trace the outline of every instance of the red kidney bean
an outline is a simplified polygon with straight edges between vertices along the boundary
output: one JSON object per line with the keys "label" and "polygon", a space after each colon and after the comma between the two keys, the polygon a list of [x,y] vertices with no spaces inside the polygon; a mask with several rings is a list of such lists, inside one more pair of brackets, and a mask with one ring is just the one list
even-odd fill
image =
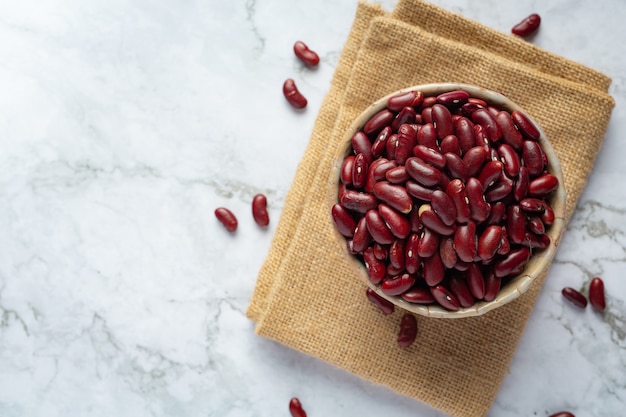
{"label": "red kidney bean", "polygon": [[448,107],[459,107],[466,103],[469,97],[469,93],[465,91],[461,90],[452,91],[440,94],[436,98],[438,104],[444,105]]}
{"label": "red kidney bean", "polygon": [[498,146],[498,152],[504,165],[504,171],[509,177],[513,178],[517,177],[521,166],[521,160],[519,155],[512,146],[507,143],[503,143]]}
{"label": "red kidney bean", "polygon": [[349,155],[343,160],[342,165],[340,169],[340,179],[343,184],[348,185],[352,185],[352,178],[353,166],[355,158],[355,155]]}
{"label": "red kidney bean", "polygon": [[424,98],[424,94],[420,91],[409,91],[407,92],[398,94],[393,96],[388,99],[387,104],[388,109],[394,112],[399,112],[405,107],[409,106],[414,108],[422,104]]}
{"label": "red kidney bean", "polygon": [[372,237],[368,229],[365,216],[363,216],[358,222],[353,234],[352,243],[352,250],[356,253],[361,253],[368,247],[372,240]]}
{"label": "red kidney bean", "polygon": [[507,207],[501,200],[492,204],[489,216],[486,221],[486,225],[499,225],[505,219]]}
{"label": "red kidney bean", "polygon": [[429,97],[425,97],[422,103],[422,107],[424,108],[431,107],[438,102],[436,96],[427,96]]}
{"label": "red kidney bean", "polygon": [[354,134],[351,139],[352,148],[356,156],[361,153],[365,154],[368,163],[372,161],[372,152],[371,150],[372,144],[368,136],[366,136],[363,132],[359,131]]}
{"label": "red kidney bean", "polygon": [[606,306],[605,295],[604,284],[603,280],[599,277],[594,277],[591,281],[589,287],[589,300],[591,304],[594,309],[601,312],[605,310]]}
{"label": "red kidney bean", "polygon": [[384,279],[381,283],[380,288],[383,293],[390,296],[396,296],[401,294],[407,291],[414,285],[416,280],[415,276],[405,273],[401,275],[396,277]]}
{"label": "red kidney bean", "polygon": [[372,170],[374,179],[377,181],[381,181],[386,179],[386,175],[388,171],[399,166],[395,160],[388,160],[384,158],[379,158],[371,164],[374,165]]}
{"label": "red kidney bean", "polygon": [[350,214],[341,204],[337,203],[332,206],[331,211],[332,217],[338,231],[345,237],[352,238],[354,234],[354,230],[356,227],[356,222]]}
{"label": "red kidney bean", "polygon": [[393,184],[402,184],[409,180],[410,176],[406,172],[405,166],[396,166],[386,171],[384,179]]}
{"label": "red kidney bean", "polygon": [[438,304],[448,310],[453,311],[459,310],[460,306],[460,303],[458,299],[455,295],[442,285],[438,285],[430,288],[431,294]]}
{"label": "red kidney bean", "polygon": [[423,123],[429,123],[434,125],[433,121],[432,112],[432,106],[427,106],[423,104],[421,114],[420,114]]}
{"label": "red kidney bean", "polygon": [[314,66],[318,65],[320,59],[317,53],[310,49],[304,42],[300,41],[296,41],[293,48],[296,56],[305,64],[309,66]]}
{"label": "red kidney bean", "polygon": [[423,259],[423,277],[427,285],[432,287],[440,283],[444,279],[445,275],[445,270],[442,262],[441,257],[437,250],[432,256],[427,258]]}
{"label": "red kidney bean", "polygon": [[462,105],[461,108],[461,114],[465,117],[471,117],[471,114],[475,111],[479,109],[487,107],[486,106],[486,104],[482,105],[478,103],[472,102],[468,99],[468,102]]}
{"label": "red kidney bean", "polygon": [[501,174],[503,169],[503,163],[497,160],[491,160],[484,165],[477,177],[485,190],[496,182],[495,181],[499,178]]}
{"label": "red kidney bean", "polygon": [[532,140],[537,140],[540,138],[540,134],[539,130],[526,114],[518,110],[516,110],[511,113],[512,118],[519,130],[523,135],[525,137]]}
{"label": "red kidney bean", "polygon": [[502,237],[502,240],[500,246],[497,251],[497,254],[501,255],[505,255],[509,253],[511,248],[510,246],[510,242],[508,238],[505,233]]}
{"label": "red kidney bean", "polygon": [[500,161],[501,163],[501,158],[497,149],[498,148],[490,148],[489,151],[489,159],[492,161]]}
{"label": "red kidney bean", "polygon": [[480,171],[488,156],[488,151],[482,146],[474,146],[467,151],[463,156],[463,160],[467,168],[469,178],[477,175]]}
{"label": "red kidney bean", "polygon": [[530,250],[525,247],[521,247],[516,249],[512,250],[503,258],[498,261],[494,264],[494,272],[497,277],[502,278],[510,275],[519,270],[522,266],[526,264],[530,256]]}
{"label": "red kidney bean", "polygon": [[419,242],[420,238],[418,234],[412,233],[408,238],[405,247],[405,268],[408,273],[413,274],[417,272],[419,267],[421,263],[421,258],[418,253]]}
{"label": "red kidney bean", "polygon": [[364,188],[367,178],[368,168],[367,156],[363,153],[358,153],[355,158],[353,165],[352,180],[352,186],[357,189]]}
{"label": "red kidney bean", "polygon": [[252,206],[252,214],[255,221],[260,227],[264,227],[268,226],[269,222],[269,216],[267,210],[267,200],[264,194],[258,194],[253,197],[251,208]]}
{"label": "red kidney bean", "polygon": [[432,112],[433,124],[437,133],[437,135],[440,140],[449,135],[454,134],[454,128],[450,111],[447,107],[441,104],[434,104],[432,107]]}
{"label": "red kidney bean", "polygon": [[449,283],[450,291],[454,294],[459,301],[460,306],[466,308],[473,306],[475,303],[475,298],[471,293],[464,279],[457,275],[450,276]]}
{"label": "red kidney bean", "polygon": [[290,78],[284,81],[283,88],[283,93],[286,99],[292,107],[297,109],[301,109],[305,108],[307,104],[307,100],[299,91],[293,79]]}
{"label": "red kidney bean", "polygon": [[472,221],[468,221],[468,223],[458,226],[454,234],[454,247],[459,259],[465,262],[473,262],[477,255],[477,246],[476,223]]}
{"label": "red kidney bean", "polygon": [[583,309],[587,307],[587,300],[585,296],[580,292],[573,288],[569,287],[562,288],[562,294],[565,298],[576,306]]}
{"label": "red kidney bean", "polygon": [[510,205],[507,210],[507,221],[506,228],[508,237],[511,242],[516,244],[520,244],[524,241],[525,234],[527,227],[527,222],[526,215],[522,211],[519,205]]}
{"label": "red kidney bean", "polygon": [[550,242],[549,236],[544,234],[539,235],[530,230],[530,225],[528,225],[529,229],[524,235],[524,239],[519,245],[527,247],[531,249],[544,249],[549,246]]}
{"label": "red kidney bean", "polygon": [[435,302],[435,300],[431,293],[428,289],[419,287],[414,287],[401,295],[402,299],[410,303],[421,304],[430,304]]}
{"label": "red kidney bean", "polygon": [[460,157],[461,151],[458,139],[455,135],[448,135],[440,142],[440,146],[441,154],[450,153],[454,154]]}
{"label": "red kidney bean", "polygon": [[294,397],[290,400],[289,405],[289,410],[292,417],[307,417],[307,415],[303,408],[301,403],[299,399]]}
{"label": "red kidney bean", "polygon": [[521,166],[516,180],[514,184],[513,191],[513,195],[516,201],[520,201],[526,196],[528,192],[529,181],[529,174],[528,170],[525,166]]}
{"label": "red kidney bean", "polygon": [[534,179],[530,181],[528,193],[532,196],[539,197],[543,197],[558,188],[558,178],[552,174],[546,173],[541,176]]}
{"label": "red kidney bean", "polygon": [[384,179],[384,175],[378,179],[377,175],[381,169],[380,166],[390,163],[391,164],[387,166],[392,166],[396,165],[385,158],[380,158],[375,160],[369,165],[368,170],[367,176],[364,188],[367,193],[372,193],[374,185],[380,180]]}
{"label": "red kidney bean", "polygon": [[491,116],[495,119],[500,111],[499,109],[493,106],[492,106],[489,105],[484,108],[491,114]]}
{"label": "red kidney bean", "polygon": [[399,270],[405,270],[405,241],[402,239],[396,239],[391,245],[389,249],[389,260],[391,265],[395,268]]}
{"label": "red kidney bean", "polygon": [[385,204],[380,204],[378,207],[378,211],[383,220],[394,236],[400,239],[404,239],[409,235],[410,231],[410,223],[408,219],[403,215],[391,207]]}
{"label": "red kidney bean", "polygon": [[486,202],[483,192],[483,184],[476,178],[472,177],[467,180],[465,189],[470,209],[470,218],[477,222],[485,221],[489,216],[491,207],[489,203]]}
{"label": "red kidney bean", "polygon": [[483,299],[485,292],[485,283],[483,273],[480,267],[475,263],[471,263],[468,268],[466,274],[467,285],[472,295],[477,299]]}
{"label": "red kidney bean", "polygon": [[450,198],[454,205],[456,210],[456,221],[459,223],[465,223],[469,220],[470,216],[470,210],[469,201],[466,195],[464,183],[458,179],[454,179],[449,182],[446,188],[446,193]]}
{"label": "red kidney bean", "polygon": [[495,225],[491,225],[486,228],[479,237],[477,249],[478,256],[484,261],[489,261],[495,256],[497,251],[501,244],[505,232],[501,226]]}
{"label": "red kidney bean", "polygon": [[421,222],[419,218],[419,207],[415,204],[413,208],[411,211],[408,215],[408,216],[410,227],[411,232],[417,232],[422,230],[422,227]]}
{"label": "red kidney bean", "polygon": [[469,267],[470,263],[462,261],[462,260],[457,258],[457,262],[454,267],[455,270],[463,272],[467,271],[467,270]]}
{"label": "red kidney bean", "polygon": [[523,139],[522,135],[517,128],[510,114],[506,111],[499,111],[495,117],[496,122],[499,126],[502,132],[502,141],[517,150],[521,149],[523,143]]}
{"label": "red kidney bean", "polygon": [[536,177],[542,174],[544,170],[543,153],[539,144],[531,140],[527,140],[523,142],[522,151],[522,158],[530,176],[532,177]]}
{"label": "red kidney bean", "polygon": [[501,285],[501,278],[497,277],[494,272],[490,267],[484,275],[485,289],[483,300],[487,302],[493,301],[496,297],[500,289]]}
{"label": "red kidney bean", "polygon": [[562,411],[551,415],[548,417],[575,417],[574,414],[571,413],[566,411]]}
{"label": "red kidney bean", "polygon": [[368,246],[363,252],[363,260],[369,279],[374,285],[378,285],[386,276],[386,264],[384,261],[377,259],[373,246]]}
{"label": "red kidney bean", "polygon": [[416,181],[421,184],[428,187],[438,184],[441,179],[441,171],[417,157],[411,157],[406,160],[405,164],[407,173]]}
{"label": "red kidney bean", "polygon": [[346,190],[343,195],[340,202],[347,209],[355,211],[360,213],[364,213],[368,211],[377,207],[378,201],[374,195],[368,193],[351,190]]}
{"label": "red kidney bean", "polygon": [[523,199],[518,203],[521,209],[528,213],[541,213],[545,211],[548,205],[546,201],[538,198],[529,197]]}
{"label": "red kidney bean", "polygon": [[416,119],[416,113],[414,107],[405,107],[397,114],[391,124],[392,131],[397,131],[401,125],[406,124],[410,124],[415,123]]}
{"label": "red kidney bean", "polygon": [[438,215],[441,220],[446,226],[450,226],[454,224],[456,220],[457,215],[455,206],[452,200],[444,191],[440,190],[435,190],[432,195],[431,200],[431,206],[434,212]]}
{"label": "red kidney bean", "polygon": [[428,147],[424,145],[417,144],[412,150],[413,156],[417,157],[438,169],[444,168],[446,164],[446,161],[443,155],[436,150]]}
{"label": "red kidney bean", "polygon": [[353,255],[357,255],[358,253],[354,248],[353,241],[354,240],[350,239],[346,241],[346,248],[349,254]]}
{"label": "red kidney bean", "polygon": [[490,141],[494,142],[499,141],[502,137],[502,131],[496,120],[489,110],[485,108],[481,108],[473,112],[471,116],[473,122],[483,127],[485,135]]}
{"label": "red kidney bean", "polygon": [[396,267],[390,264],[388,264],[387,267],[387,276],[392,277],[396,277],[402,273],[404,272],[404,270],[400,268],[396,268]]}
{"label": "red kidney bean", "polygon": [[454,248],[454,241],[452,237],[444,237],[440,239],[439,251],[441,259],[443,266],[447,269],[452,269],[456,264],[457,260],[457,256],[456,252]]}
{"label": "red kidney bean", "polygon": [[366,288],[366,296],[369,301],[373,304],[385,315],[389,315],[393,313],[395,309],[394,304],[389,301],[378,294],[370,288]]}
{"label": "red kidney bean", "polygon": [[461,150],[461,154],[464,154],[470,149],[476,145],[475,134],[472,122],[465,117],[461,117],[454,122],[455,130],[456,137],[458,138],[459,146]]}
{"label": "red kidney bean", "polygon": [[490,148],[490,141],[482,125],[478,124],[475,124],[474,127],[476,146],[483,146],[487,152]]}
{"label": "red kidney bean", "polygon": [[400,165],[405,164],[405,162],[408,158],[413,156],[413,150],[417,143],[417,135],[414,129],[409,125],[405,124],[400,127],[397,133],[398,136],[396,149],[395,152],[395,158],[396,162]]}
{"label": "red kidney bean", "polygon": [[398,335],[397,342],[398,346],[404,348],[411,346],[414,342],[416,338],[418,330],[417,321],[413,315],[409,313],[405,313],[402,317],[400,323],[400,327]]}
{"label": "red kidney bean", "polygon": [[543,221],[544,225],[548,226],[553,224],[555,217],[555,215],[553,209],[548,205],[545,211],[542,213],[541,218],[542,222]]}
{"label": "red kidney bean", "polygon": [[388,252],[385,246],[376,243],[372,246],[373,248],[373,253],[376,258],[377,259],[383,261],[381,260],[386,260],[388,255]]}
{"label": "red kidney bean", "polygon": [[457,154],[448,152],[449,153],[444,154],[444,157],[447,168],[452,178],[459,179],[465,181],[469,176],[467,168],[461,157]]}
{"label": "red kidney bean", "polygon": [[417,143],[425,146],[431,148],[436,149],[438,148],[437,141],[437,133],[432,123],[426,122],[425,124],[421,125],[417,133]]}
{"label": "red kidney bean", "polygon": [[378,243],[383,245],[390,244],[394,241],[394,237],[389,228],[385,223],[380,214],[377,210],[373,209],[368,211],[365,215],[367,228],[374,241]]}
{"label": "red kidney bean", "polygon": [[392,134],[392,130],[390,126],[385,126],[378,134],[371,146],[371,153],[373,158],[377,158],[382,156],[386,150],[386,145],[389,138]]}
{"label": "red kidney bean", "polygon": [[424,204],[419,208],[420,221],[425,227],[441,235],[446,236],[452,235],[455,231],[456,227],[455,225],[449,226],[444,223],[434,211],[430,205]]}
{"label": "red kidney bean", "polygon": [[434,190],[431,188],[426,187],[412,180],[408,180],[405,184],[406,189],[409,194],[414,197],[418,199],[426,201],[430,201],[432,194]]}
{"label": "red kidney bean", "polygon": [[222,224],[226,229],[228,231],[232,233],[236,231],[238,225],[238,221],[236,217],[233,212],[228,209],[223,207],[218,207],[214,212],[216,217]]}
{"label": "red kidney bean", "polygon": [[492,203],[497,201],[502,200],[511,195],[512,190],[514,185],[514,181],[507,176],[504,172],[500,177],[498,181],[489,188],[485,194],[485,198],[487,202]]}
{"label": "red kidney bean", "polygon": [[538,235],[543,235],[545,232],[545,226],[543,222],[539,217],[533,217],[535,216],[528,218],[528,227],[530,231]]}
{"label": "red kidney bean", "polygon": [[385,150],[388,158],[391,159],[395,159],[395,157],[397,146],[398,136],[395,132],[388,138],[386,145],[386,149]]}
{"label": "red kidney bean", "polygon": [[531,35],[537,31],[539,27],[541,22],[541,17],[537,14],[531,14],[520,22],[515,25],[512,29],[512,33],[521,37],[527,37]]}
{"label": "red kidney bean", "polygon": [[441,171],[441,177],[439,183],[438,181],[438,185],[441,189],[445,189],[450,181],[451,181],[451,179],[448,174],[444,171]]}
{"label": "red kidney bean", "polygon": [[426,228],[419,235],[419,239],[416,246],[417,250],[417,255],[421,258],[427,258],[433,256],[437,251],[439,247],[440,240],[440,236],[436,233]]}
{"label": "red kidney bean", "polygon": [[521,245],[534,249],[544,249],[549,246],[551,240],[549,236],[545,234],[538,235],[532,232],[526,232],[524,235],[524,239],[521,243]]}
{"label": "red kidney bean", "polygon": [[365,124],[362,129],[365,134],[369,136],[374,135],[380,132],[385,126],[389,125],[395,116],[392,112],[387,109],[383,109],[371,117]]}
{"label": "red kidney bean", "polygon": [[413,203],[411,197],[403,186],[390,184],[390,182],[382,181],[376,183],[373,188],[374,196],[400,212],[407,214],[411,211]]}

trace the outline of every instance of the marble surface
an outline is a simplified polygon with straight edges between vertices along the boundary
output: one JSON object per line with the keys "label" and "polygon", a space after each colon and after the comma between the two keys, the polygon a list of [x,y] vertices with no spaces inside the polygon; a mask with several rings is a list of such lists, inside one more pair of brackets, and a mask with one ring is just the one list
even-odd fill
{"label": "marble surface", "polygon": [[[244,315],[261,265],[268,250],[288,190],[354,16],[357,0],[138,1],[25,0],[0,4],[0,417],[287,416],[288,399],[298,395],[310,415],[445,417],[440,412],[254,334],[253,325]],[[626,192],[624,188],[626,143],[626,61],[620,45],[626,40],[626,3],[617,1],[602,9],[592,0],[523,1],[519,2],[439,0],[435,3],[503,31],[533,11],[543,15],[542,30],[531,42],[610,75],[616,106],[600,156],[489,417],[545,416],[567,408],[579,417],[617,417],[626,411],[626,285],[623,278],[626,259]],[[564,303],[559,291],[564,285],[584,289],[595,274],[603,277],[609,294],[607,313],[579,310]],[[267,231],[257,227],[248,213],[251,197],[258,192],[267,194],[272,222]],[[305,112],[293,112],[282,97],[281,84],[292,76],[310,101]],[[305,40],[322,55],[319,69],[306,70],[295,59],[290,49],[296,39]],[[239,231],[232,237],[214,220],[213,209],[225,205],[240,216]],[[271,156],[278,150],[285,156],[278,164]],[[385,0],[380,3],[390,10],[396,2]]]}

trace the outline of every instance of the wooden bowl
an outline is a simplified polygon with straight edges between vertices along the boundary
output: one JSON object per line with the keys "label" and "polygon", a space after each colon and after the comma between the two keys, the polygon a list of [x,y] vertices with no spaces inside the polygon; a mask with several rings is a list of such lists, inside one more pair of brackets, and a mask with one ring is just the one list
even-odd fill
{"label": "wooden bowl", "polygon": [[[552,146],[539,125],[532,121],[541,133],[538,141],[547,157],[548,161],[547,171],[557,177],[559,181],[558,188],[549,195],[548,200],[555,214],[555,219],[552,225],[547,228],[546,233],[550,238],[550,244],[545,249],[534,251],[524,269],[519,275],[506,278],[497,295],[492,301],[479,300],[472,306],[454,311],[445,309],[438,304],[421,304],[409,303],[399,296],[390,296],[383,293],[378,285],[374,285],[370,280],[366,269],[361,259],[348,251],[346,238],[338,232],[331,217],[332,226],[338,242],[338,248],[353,268],[355,274],[363,283],[398,307],[419,315],[438,318],[458,318],[479,316],[508,303],[525,293],[534,281],[546,273],[556,253],[565,225],[565,208],[566,192],[560,162]],[[329,200],[329,214],[332,206],[338,202],[338,193],[340,182],[340,171],[344,158],[353,152],[351,142],[353,135],[360,130],[371,117],[386,107],[388,98],[404,92],[413,91],[422,91],[426,97],[456,90],[464,90],[472,97],[478,98],[497,108],[511,112],[517,110],[524,111],[520,107],[499,93],[472,85],[448,83],[412,86],[392,93],[373,103],[358,116],[347,130],[338,146],[335,159],[331,170],[328,183]]]}

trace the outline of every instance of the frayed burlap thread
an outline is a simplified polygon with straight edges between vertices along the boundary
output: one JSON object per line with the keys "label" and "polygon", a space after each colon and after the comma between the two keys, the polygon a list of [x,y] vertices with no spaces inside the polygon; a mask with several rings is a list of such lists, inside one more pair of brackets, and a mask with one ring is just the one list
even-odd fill
{"label": "frayed burlap thread", "polygon": [[[401,310],[385,317],[365,300],[365,288],[341,254],[333,232],[328,199],[330,171],[337,147],[351,122],[373,101],[399,88],[433,82],[460,82],[474,84],[501,92],[520,105],[541,124],[561,160],[568,194],[567,217],[571,215],[595,160],[606,130],[614,102],[606,93],[610,80],[603,75],[534,47],[521,46],[518,40],[479,25],[470,26],[480,41],[461,42],[466,34],[458,35],[458,25],[444,23],[458,21],[459,16],[417,0],[401,0],[391,16],[375,5],[359,3],[352,29],[346,43],[328,94],[319,113],[309,144],[295,176],[270,251],[261,269],[247,314],[256,324],[257,333],[423,402],[456,417],[478,417],[486,415],[498,391],[542,286],[543,277],[517,300],[481,317],[451,320],[418,317],[419,337],[409,349],[401,349],[395,344]],[[440,26],[419,26],[424,19],[416,10],[436,18]],[[539,54],[541,59],[516,59],[518,53]],[[485,45],[500,45],[491,50]]]}

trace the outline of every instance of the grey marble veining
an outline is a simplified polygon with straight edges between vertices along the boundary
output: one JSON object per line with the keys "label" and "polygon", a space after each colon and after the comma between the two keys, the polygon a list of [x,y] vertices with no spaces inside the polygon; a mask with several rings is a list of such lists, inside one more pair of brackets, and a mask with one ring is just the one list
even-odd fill
{"label": "grey marble veining", "polygon": [[[284,201],[319,108],[328,88],[356,9],[357,1],[279,1],[275,0],[154,2],[128,1],[30,0],[0,3],[0,281],[0,417],[93,417],[118,416],[255,417],[287,415],[288,398],[300,396],[310,417],[378,415],[444,417],[442,413],[254,334],[252,323],[245,316],[258,271],[268,251]],[[626,175],[624,133],[626,129],[626,60],[618,47],[626,38],[626,5],[619,1],[603,9],[590,0],[510,3],[437,0],[437,4],[505,32],[521,18],[535,11],[543,16],[542,30],[531,42],[612,76],[611,92],[617,104],[598,160],[489,417],[545,416],[566,408],[580,417],[616,417],[626,411],[626,285],[622,279],[626,257],[626,192],[621,185]],[[564,302],[559,291],[566,285],[585,291],[595,275],[603,276],[609,296],[607,312],[581,311]],[[304,113],[291,110],[282,96],[281,85],[285,78],[292,76],[310,101]],[[249,200],[260,191],[268,196],[271,224],[267,230],[259,229],[249,215]],[[306,69],[294,58],[291,47],[296,39],[304,40],[322,56],[318,69]],[[213,209],[226,205],[239,215],[239,231],[232,237],[214,220]],[[391,11],[395,0],[378,2]],[[276,164],[275,152],[285,156]]]}

